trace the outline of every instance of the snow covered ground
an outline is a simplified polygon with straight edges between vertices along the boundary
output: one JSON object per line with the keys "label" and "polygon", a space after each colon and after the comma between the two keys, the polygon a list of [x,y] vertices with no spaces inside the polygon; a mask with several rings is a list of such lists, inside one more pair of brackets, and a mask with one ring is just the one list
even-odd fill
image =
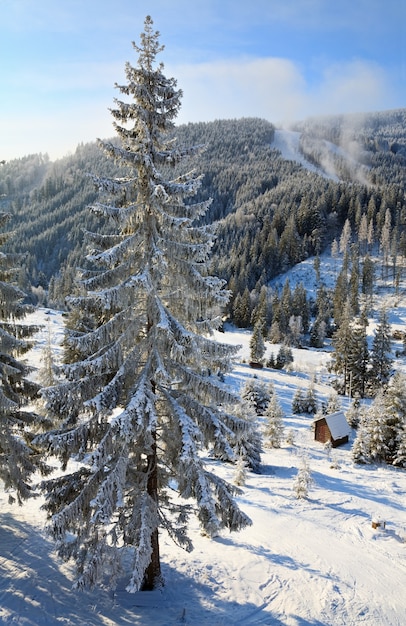
{"label": "snow covered ground", "polygon": [[[329,454],[322,445],[313,440],[310,417],[291,415],[291,400],[299,384],[306,390],[311,375],[316,374],[316,392],[319,400],[327,399],[331,390],[327,383],[326,367],[329,356],[323,351],[294,350],[296,371],[252,370],[248,365],[250,333],[232,331],[218,334],[219,340],[243,345],[229,382],[238,388],[252,375],[272,382],[285,414],[285,429],[294,431],[294,444],[284,443],[281,449],[264,449],[261,474],[249,474],[239,500],[242,509],[250,515],[253,525],[239,533],[225,533],[213,540],[200,536],[197,523],[191,531],[195,549],[189,554],[176,547],[165,534],[161,534],[161,556],[166,584],[161,590],[128,595],[124,579],[114,593],[98,589],[92,592],[80,593],[71,591],[72,569],[59,561],[44,531],[45,520],[39,498],[20,507],[8,504],[7,494],[0,490],[0,623],[27,626],[53,625],[148,626],[170,626],[178,624],[217,626],[257,625],[310,626],[404,626],[406,620],[406,471],[384,466],[353,466],[350,455],[351,442]],[[40,365],[41,347],[47,342],[47,319],[55,345],[61,341],[61,314],[41,309],[32,317],[45,325],[38,335],[38,346],[28,357],[33,364]],[[307,500],[297,500],[293,492],[293,483],[303,454],[308,459],[314,482]],[[214,462],[218,472],[233,482],[235,468]],[[373,517],[386,521],[386,528],[372,529]],[[398,303],[396,312],[403,325],[405,310]],[[268,353],[276,348],[267,344]]]}

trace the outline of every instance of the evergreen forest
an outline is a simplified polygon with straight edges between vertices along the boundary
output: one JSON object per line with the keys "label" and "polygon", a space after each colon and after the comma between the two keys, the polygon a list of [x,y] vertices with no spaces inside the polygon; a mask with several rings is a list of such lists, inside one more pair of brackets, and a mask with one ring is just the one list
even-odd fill
{"label": "evergreen forest", "polygon": [[[339,241],[346,223],[350,234],[351,256],[360,260],[359,270],[362,275],[366,254],[378,249],[384,253],[388,268],[394,256],[402,258],[406,255],[406,110],[309,119],[296,125],[293,130],[300,136],[299,151],[311,168],[283,156],[275,139],[278,130],[267,120],[253,118],[186,124],[173,129],[178,146],[197,145],[205,148],[196,161],[203,177],[197,200],[212,199],[211,206],[202,220],[215,225],[217,237],[212,253],[212,273],[226,280],[232,295],[227,312],[231,321],[242,327],[252,326],[251,317],[263,286],[297,263],[311,256],[318,256],[336,241],[339,253]],[[85,256],[84,232],[100,226],[100,218],[86,208],[96,200],[98,190],[91,175],[111,177],[118,174],[117,165],[105,155],[96,142],[78,146],[75,153],[52,163],[45,154],[30,155],[0,165],[0,210],[11,214],[10,228],[12,232],[4,251],[24,254],[17,283],[33,301],[64,309],[65,299],[76,286],[76,270]],[[106,219],[105,233],[112,227]]]}

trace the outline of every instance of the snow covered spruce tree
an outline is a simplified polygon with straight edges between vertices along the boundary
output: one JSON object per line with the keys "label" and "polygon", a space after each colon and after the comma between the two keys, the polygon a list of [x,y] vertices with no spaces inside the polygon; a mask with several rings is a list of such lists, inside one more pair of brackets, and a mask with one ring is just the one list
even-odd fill
{"label": "snow covered spruce tree", "polygon": [[382,309],[379,313],[378,324],[375,331],[371,355],[372,364],[370,377],[372,386],[374,390],[378,390],[382,387],[388,384],[390,378],[393,359],[391,357],[392,348],[391,333],[391,329],[386,310]]}
{"label": "snow covered spruce tree", "polygon": [[[47,469],[37,450],[31,443],[36,431],[40,426],[41,418],[26,406],[37,397],[39,386],[29,379],[30,368],[19,359],[32,345],[30,338],[39,329],[35,326],[20,323],[30,310],[29,306],[23,304],[25,295],[13,282],[19,270],[17,266],[18,260],[14,255],[1,253],[0,258],[0,478],[9,494],[10,501],[17,499],[19,503],[33,493],[30,483],[31,476],[38,470],[45,474]],[[0,228],[4,227],[9,218],[8,214],[0,213]],[[0,237],[0,244],[4,243],[8,236],[4,232]]]}
{"label": "snow covered spruce tree", "polygon": [[[208,274],[208,259],[213,240],[212,228],[195,223],[207,210],[210,202],[192,202],[202,179],[192,171],[180,174],[180,163],[200,150],[178,148],[173,140],[174,120],[180,107],[181,94],[174,79],[165,78],[162,64],[156,64],[156,55],[162,50],[150,16],[146,18],[140,45],[132,44],[139,56],[137,66],[126,63],[126,85],[116,87],[130,102],[117,101],[112,113],[120,144],[101,142],[103,150],[124,168],[122,177],[113,179],[95,178],[103,199],[92,207],[95,212],[112,220],[117,226],[116,235],[86,233],[92,249],[89,257],[98,269],[82,274],[83,296],[70,298],[70,305],[81,318],[80,330],[70,330],[67,338],[73,361],[62,366],[65,380],[44,391],[49,412],[62,419],[53,430],[42,437],[42,443],[63,461],[67,473],[46,483],[50,531],[59,546],[59,555],[76,560],[78,589],[101,583],[114,587],[132,557],[128,592],[154,588],[162,582],[158,531],[163,528],[179,544],[190,550],[187,523],[192,507],[183,503],[192,497],[203,532],[213,537],[224,527],[236,531],[251,523],[239,508],[234,497],[238,490],[210,471],[202,456],[210,448],[220,457],[236,461],[233,445],[243,434],[247,437],[252,424],[223,408],[238,400],[216,375],[229,369],[235,348],[215,342],[210,335],[221,323],[220,311],[230,297],[222,281]],[[68,465],[71,458],[80,465]]]}
{"label": "snow covered spruce tree", "polygon": [[265,412],[266,421],[264,430],[264,434],[266,439],[266,443],[269,447],[280,448],[282,442],[284,429],[283,424],[284,413],[277,397],[274,393]]}
{"label": "snow covered spruce tree", "polygon": [[263,337],[262,330],[262,323],[257,323],[254,327],[253,332],[250,343],[250,363],[252,367],[263,367],[263,358],[266,350]]}
{"label": "snow covered spruce tree", "polygon": [[[398,371],[392,378],[386,388],[379,391],[374,400],[366,412],[366,416],[358,430],[357,438],[354,443],[353,459],[357,462],[384,462],[402,467],[406,466],[405,454],[406,444],[405,436],[406,432],[406,375]],[[362,455],[359,454],[359,449],[362,449]],[[357,460],[360,455],[362,460]]]}

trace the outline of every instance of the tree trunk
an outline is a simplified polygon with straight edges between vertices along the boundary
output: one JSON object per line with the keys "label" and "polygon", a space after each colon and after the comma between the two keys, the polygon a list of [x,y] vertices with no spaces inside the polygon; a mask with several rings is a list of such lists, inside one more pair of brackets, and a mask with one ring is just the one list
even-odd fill
{"label": "tree trunk", "polygon": [[[160,560],[159,545],[158,528],[155,528],[151,535],[151,541],[152,551],[151,560],[145,572],[142,588],[143,591],[152,590],[158,586],[161,582],[161,573]],[[147,470],[148,474],[147,487],[147,491],[150,497],[157,503],[158,501],[158,481],[156,432],[152,432],[153,439],[152,452],[147,458]]]}

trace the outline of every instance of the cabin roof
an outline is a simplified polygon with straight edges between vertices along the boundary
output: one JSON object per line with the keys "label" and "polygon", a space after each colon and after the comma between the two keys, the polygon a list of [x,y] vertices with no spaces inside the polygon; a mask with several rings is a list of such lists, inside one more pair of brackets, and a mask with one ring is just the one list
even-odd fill
{"label": "cabin roof", "polygon": [[333,439],[336,440],[342,439],[350,434],[350,429],[343,411],[339,411],[334,413],[322,416],[314,421],[316,422],[325,419]]}

